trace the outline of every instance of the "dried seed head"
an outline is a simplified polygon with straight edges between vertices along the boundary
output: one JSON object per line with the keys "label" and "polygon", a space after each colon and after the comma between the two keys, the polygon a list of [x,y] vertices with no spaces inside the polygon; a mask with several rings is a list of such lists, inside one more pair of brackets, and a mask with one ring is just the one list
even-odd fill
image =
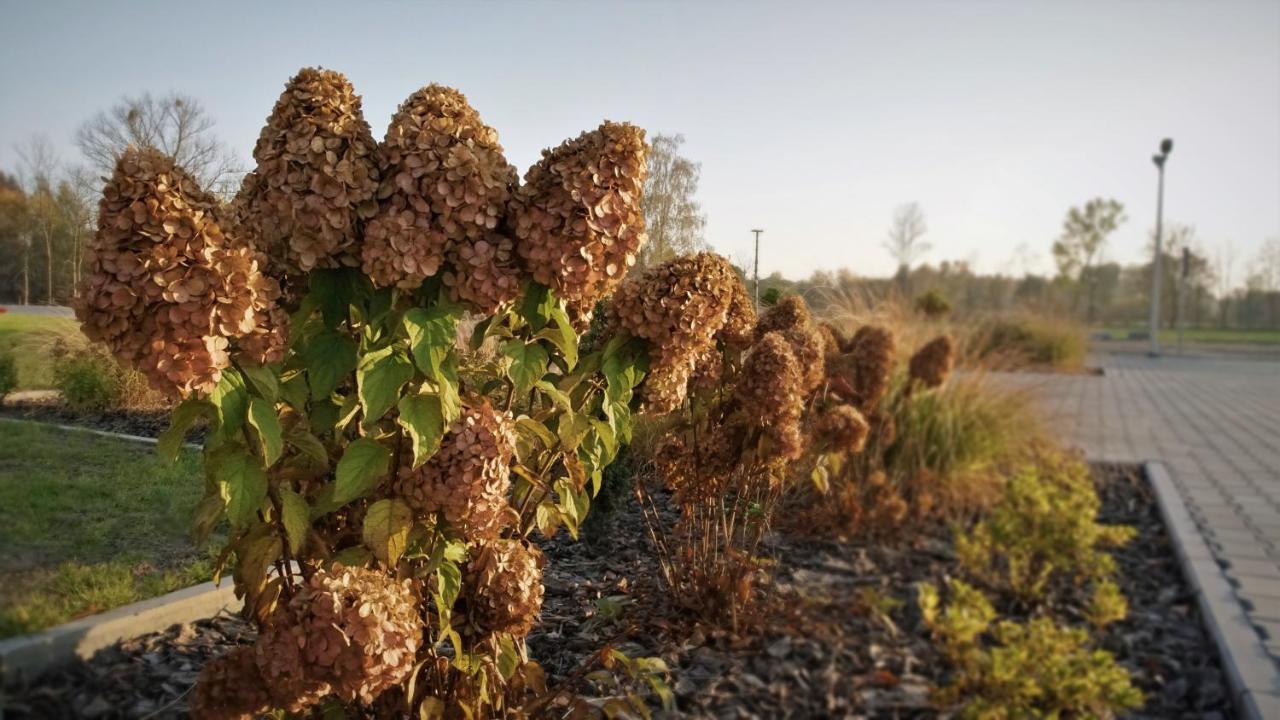
{"label": "dried seed head", "polygon": [[332,571],[317,571],[273,617],[255,645],[257,663],[277,705],[298,713],[328,693],[346,702],[372,703],[381,693],[405,681],[412,672],[417,651],[422,646],[424,625],[417,609],[417,599],[408,580],[397,580],[379,571],[338,567]]}
{"label": "dried seed head", "polygon": [[98,229],[86,252],[86,269],[75,311],[88,338],[106,345],[116,357],[145,374],[152,387],[173,397],[211,391],[230,361],[231,340],[256,332],[272,290],[260,274],[252,252],[229,241],[216,219],[219,204],[167,156],[153,149],[129,149],[120,157],[99,206]]}
{"label": "dried seed head", "polygon": [[377,215],[367,226],[361,252],[363,269],[377,285],[414,289],[439,271],[447,260],[456,267],[451,287],[469,286],[465,299],[479,298],[486,306],[496,297],[511,299],[510,278],[514,269],[509,240],[502,250],[502,268],[469,277],[475,268],[499,257],[500,248],[494,233],[499,229],[517,179],[516,169],[506,161],[496,130],[484,124],[463,94],[452,88],[433,84],[417,91],[403,102],[392,119],[380,150],[381,172]]}
{"label": "dried seed head", "polygon": [[887,329],[879,326],[867,325],[860,328],[848,343],[849,350],[832,362],[832,375],[843,380],[847,387],[848,400],[866,415],[877,406],[888,390],[892,371],[895,348],[894,335]]}
{"label": "dried seed head", "polygon": [[624,279],[645,239],[641,199],[646,172],[644,131],[628,123],[603,122],[597,130],[583,133],[551,150],[544,150],[542,159],[527,171],[524,182],[513,199],[511,220],[517,240],[516,247],[535,280],[554,289],[559,297],[588,306],[606,295]]}
{"label": "dried seed head", "polygon": [[832,323],[823,321],[818,326],[818,330],[822,337],[824,346],[825,356],[830,362],[843,352],[842,348],[846,342],[839,331]]}
{"label": "dried seed head", "polygon": [[783,297],[774,305],[768,308],[760,318],[754,330],[757,340],[769,332],[812,325],[812,317],[804,299],[797,295],[789,295]]}
{"label": "dried seed head", "polygon": [[512,521],[508,495],[510,487],[510,463],[515,450],[514,423],[509,413],[499,413],[486,403],[465,409],[444,438],[438,451],[422,466],[414,471],[411,462],[402,462],[396,490],[414,509],[422,513],[442,513],[447,522],[469,539],[493,538]]}
{"label": "dried seed head", "polygon": [[769,332],[762,337],[752,347],[745,361],[740,379],[735,389],[735,394],[745,417],[762,429],[771,442],[773,454],[782,459],[796,459],[804,452],[804,443],[800,428],[803,405],[803,377],[791,346],[781,332]]}
{"label": "dried seed head", "polygon": [[834,451],[855,454],[861,452],[866,443],[870,429],[868,421],[853,405],[841,404],[826,409],[820,412],[814,422],[814,434],[823,445]]}
{"label": "dried seed head", "polygon": [[304,68],[287,83],[255,145],[256,169],[245,177],[237,202],[242,208],[243,220],[252,226],[244,233],[258,249],[270,256],[275,277],[305,273],[313,269],[359,265],[359,225],[376,211],[375,197],[379,178],[376,144],[362,114],[361,100],[343,74],[316,68]]}
{"label": "dried seed head", "polygon": [[267,712],[271,705],[269,694],[256,664],[254,648],[250,646],[240,646],[233,649],[207,663],[201,671],[191,696],[190,713],[193,720],[252,720]]}
{"label": "dried seed head", "polygon": [[712,366],[718,359],[717,338],[728,323],[741,282],[730,264],[721,256],[705,252],[678,257],[651,268],[638,277],[629,279],[620,286],[608,306],[607,313],[610,325],[650,342],[650,369],[640,390],[646,411],[659,413],[670,412],[684,402],[691,377],[697,368],[706,368],[705,379],[715,372]]}
{"label": "dried seed head", "polygon": [[446,253],[450,268],[443,273],[443,279],[452,299],[483,315],[494,315],[500,307],[515,300],[520,292],[521,272],[511,238],[501,234],[494,233],[483,239],[459,242]]}
{"label": "dried seed head", "polygon": [[821,386],[825,373],[825,346],[806,304],[800,296],[791,295],[782,298],[762,315],[754,330],[754,336],[758,339],[770,332],[780,332],[790,345],[798,363],[802,374],[802,391],[806,396]]}
{"label": "dried seed head", "polygon": [[954,344],[949,336],[943,335],[932,340],[920,348],[911,358],[909,364],[909,376],[929,388],[936,388],[943,384],[949,375],[954,365]]}
{"label": "dried seed head", "polygon": [[542,581],[542,569],[546,559],[538,549],[519,540],[492,539],[479,542],[475,548],[473,557],[467,564],[465,585],[473,622],[485,633],[509,633],[519,638],[526,636],[536,622],[541,610],[544,592]]}

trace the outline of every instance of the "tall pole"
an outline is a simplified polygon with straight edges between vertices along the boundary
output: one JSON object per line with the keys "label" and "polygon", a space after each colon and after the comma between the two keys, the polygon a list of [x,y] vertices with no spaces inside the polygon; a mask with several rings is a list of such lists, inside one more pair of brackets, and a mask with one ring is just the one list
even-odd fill
{"label": "tall pole", "polygon": [[1161,141],[1160,153],[1151,158],[1158,169],[1158,181],[1157,214],[1155,236],[1155,247],[1152,271],[1152,287],[1149,323],[1150,348],[1149,353],[1152,357],[1160,356],[1159,338],[1160,300],[1162,274],[1162,224],[1164,173],[1165,163],[1172,148],[1172,140],[1167,138]]}
{"label": "tall pole", "polygon": [[761,229],[752,229],[755,237],[754,266],[753,272],[754,278],[754,294],[755,308],[758,314],[760,306],[759,281],[759,244],[760,234],[764,231]]}

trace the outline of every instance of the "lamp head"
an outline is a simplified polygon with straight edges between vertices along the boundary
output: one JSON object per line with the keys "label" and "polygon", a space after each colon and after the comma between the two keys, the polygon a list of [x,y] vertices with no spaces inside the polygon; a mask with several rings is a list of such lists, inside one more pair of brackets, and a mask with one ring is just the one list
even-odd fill
{"label": "lamp head", "polygon": [[1166,155],[1166,156],[1170,154],[1173,146],[1173,142],[1171,138],[1166,138],[1161,141],[1160,148],[1161,154]]}

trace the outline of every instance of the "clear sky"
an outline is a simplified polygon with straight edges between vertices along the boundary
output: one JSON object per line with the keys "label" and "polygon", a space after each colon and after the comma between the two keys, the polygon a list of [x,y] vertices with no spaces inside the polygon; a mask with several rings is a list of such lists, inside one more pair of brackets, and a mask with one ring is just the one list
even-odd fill
{"label": "clear sky", "polygon": [[1022,245],[1044,270],[1067,207],[1101,194],[1122,200],[1131,219],[1113,237],[1108,259],[1138,261],[1155,216],[1155,171],[1149,157],[1163,135],[1177,142],[1168,169],[1166,220],[1194,224],[1210,257],[1225,240],[1235,245],[1237,281],[1263,239],[1280,235],[1280,1],[1218,2],[684,2],[445,2],[29,2],[9,0],[0,25],[0,168],[13,170],[16,142],[43,132],[72,159],[74,129],[127,92],[180,90],[201,99],[216,118],[219,135],[246,158],[283,83],[302,65],[321,65],[345,72],[363,96],[366,116],[379,139],[396,105],[419,86],[435,81],[459,87],[500,135],[511,161],[523,170],[542,149],[608,118],[632,121],[654,132],[683,132],[688,156],[702,163],[701,200],[708,217],[707,240],[738,262],[748,257],[752,227],[764,227],[761,270],[800,278],[819,268],[847,267],[859,274],[889,274],[893,264],[881,245],[894,207],[917,200],[926,212],[933,249],[926,260],[969,259],[985,270],[1010,269]]}

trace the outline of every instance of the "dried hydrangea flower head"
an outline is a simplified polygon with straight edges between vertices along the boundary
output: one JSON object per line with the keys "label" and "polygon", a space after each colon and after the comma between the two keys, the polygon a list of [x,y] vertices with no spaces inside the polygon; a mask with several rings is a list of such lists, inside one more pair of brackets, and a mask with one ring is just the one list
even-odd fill
{"label": "dried hydrangea flower head", "polygon": [[241,249],[233,248],[216,220],[217,202],[167,156],[154,149],[129,149],[119,158],[99,206],[98,229],[88,246],[76,313],[88,339],[105,344],[116,357],[145,374],[152,387],[173,397],[211,391],[228,365],[231,340],[256,330],[259,306],[266,302],[255,261]]}
{"label": "dried hydrangea flower head", "polygon": [[511,221],[516,237],[516,247],[535,280],[554,289],[558,296],[587,307],[618,286],[634,263],[645,238],[641,200],[646,172],[644,131],[628,123],[603,122],[596,130],[585,132],[551,150],[544,150],[541,160],[527,171],[524,182],[513,200]]}
{"label": "dried hydrangea flower head", "polygon": [[755,338],[754,334],[758,321],[754,303],[747,291],[745,284],[739,279],[733,286],[733,296],[725,323],[717,334],[717,339],[732,347],[739,349],[744,349],[750,345]]}
{"label": "dried hydrangea flower head", "polygon": [[358,240],[361,220],[372,216],[376,209],[375,197],[379,179],[377,146],[362,113],[361,100],[345,77],[338,72],[306,67],[290,79],[272,111],[253,151],[257,168],[244,179],[238,200],[252,229],[245,234],[273,259],[272,271],[301,275],[313,269],[359,265]]}
{"label": "dried hydrangea flower head", "polygon": [[768,332],[753,345],[744,363],[741,376],[735,388],[735,393],[742,415],[758,426],[771,441],[772,455],[779,459],[796,459],[804,452],[804,443],[800,425],[803,408],[803,377],[790,343],[780,332]]}
{"label": "dried hydrangea flower head", "polygon": [[240,646],[232,649],[208,662],[200,673],[189,702],[190,713],[193,720],[252,720],[266,713],[271,707],[270,697],[255,661],[255,652],[253,646]]}
{"label": "dried hydrangea flower head", "polygon": [[[392,119],[380,148],[381,176],[377,215],[367,226],[361,250],[362,267],[377,285],[414,289],[439,272],[447,261],[457,264],[459,273],[451,276],[454,286],[468,283],[467,271],[478,264],[476,259],[498,260],[501,243],[495,238],[517,180],[516,170],[506,159],[496,131],[485,124],[463,94],[452,88],[433,84],[416,91],[402,103]],[[493,288],[493,271],[481,276],[470,290],[482,298],[509,292],[505,285]],[[506,243],[506,260],[500,267],[513,272],[510,242]]]}
{"label": "dried hydrangea flower head", "polygon": [[824,321],[818,324],[818,331],[822,337],[825,352],[825,356],[828,360],[832,360],[844,352],[843,348],[847,342],[843,337],[839,329],[830,322]]}
{"label": "dried hydrangea flower head", "polygon": [[[280,705],[304,708],[319,699],[318,691],[326,689],[343,701],[370,704],[383,692],[405,681],[412,672],[417,652],[423,641],[424,625],[417,608],[418,601],[408,580],[398,580],[381,572],[360,568],[339,568],[317,571],[278,612],[257,642],[255,659],[278,703],[282,694],[290,701]],[[301,685],[303,699],[292,697]]]}
{"label": "dried hydrangea flower head", "polygon": [[740,459],[740,451],[736,436],[737,428],[730,425],[719,426],[710,434],[697,437],[697,445],[688,444],[680,435],[668,435],[660,442],[655,450],[653,460],[654,469],[679,506],[696,503],[720,494]]}
{"label": "dried hydrangea flower head", "polygon": [[814,420],[813,435],[824,445],[831,450],[850,454],[856,454],[862,451],[867,441],[870,430],[870,423],[856,408],[848,404],[840,404],[822,410]]}
{"label": "dried hydrangea flower head", "polygon": [[509,633],[519,638],[526,636],[536,622],[541,610],[544,592],[542,581],[542,568],[546,561],[540,550],[519,540],[511,539],[495,539],[478,542],[466,569],[465,584],[472,619],[484,633]]}
{"label": "dried hydrangea flower head", "polygon": [[807,395],[819,387],[825,375],[825,365],[826,347],[807,306],[800,296],[790,295],[782,298],[761,316],[754,330],[757,339],[770,332],[780,332],[790,345],[801,370],[803,392]]}
{"label": "dried hydrangea flower head", "polygon": [[509,523],[511,511],[508,500],[511,460],[515,450],[515,428],[510,413],[496,411],[487,402],[465,408],[443,439],[439,450],[419,469],[412,469],[412,462],[402,462],[397,483],[397,492],[418,512],[426,514],[440,512],[449,524],[469,539],[493,538]]}
{"label": "dried hydrangea flower head", "polygon": [[515,300],[519,295],[522,276],[512,238],[496,232],[483,238],[459,243],[452,247],[447,254],[449,263],[442,277],[452,299],[483,315],[494,315],[500,307]]}
{"label": "dried hydrangea flower head", "polygon": [[889,329],[874,325],[865,325],[858,329],[849,342],[849,351],[832,361],[832,374],[844,381],[846,398],[864,414],[871,412],[880,402],[888,391],[892,372],[895,350],[895,342],[893,334]]}
{"label": "dried hydrangea flower head", "polygon": [[649,342],[649,371],[640,390],[645,410],[658,413],[670,412],[682,404],[687,394],[689,381],[696,368],[706,367],[715,362],[717,335],[728,322],[737,286],[742,284],[726,259],[712,253],[704,252],[673,259],[648,269],[638,277],[627,280],[619,287],[607,309],[609,324]]}
{"label": "dried hydrangea flower head", "polygon": [[953,368],[955,351],[954,344],[950,336],[942,335],[925,344],[911,357],[909,364],[909,376],[929,389],[941,386],[946,380]]}

